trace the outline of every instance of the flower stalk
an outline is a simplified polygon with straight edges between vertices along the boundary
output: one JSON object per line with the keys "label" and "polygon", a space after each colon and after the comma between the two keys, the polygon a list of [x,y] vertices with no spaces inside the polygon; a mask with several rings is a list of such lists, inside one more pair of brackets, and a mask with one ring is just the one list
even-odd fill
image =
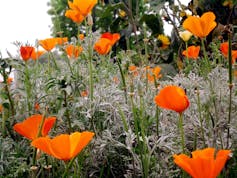
{"label": "flower stalk", "polygon": [[233,86],[232,79],[233,81],[232,76],[232,46],[231,33],[228,33],[228,47],[229,45],[228,52],[228,61],[229,77],[229,104],[228,117],[227,128],[228,126],[227,131],[227,139],[226,148],[229,148],[230,131],[231,114],[232,110],[232,90]]}
{"label": "flower stalk", "polygon": [[184,135],[183,122],[183,113],[179,113],[179,119],[178,126],[181,138],[181,142],[182,152],[185,153],[185,139]]}
{"label": "flower stalk", "polygon": [[62,178],[67,178],[68,176],[69,170],[72,166],[74,162],[74,160],[77,158],[75,157],[72,159],[71,159],[69,163],[64,163],[66,164],[65,168],[66,167],[64,172]]}
{"label": "flower stalk", "polygon": [[116,63],[118,64],[119,70],[121,75],[123,87],[122,87],[124,91],[124,95],[126,103],[127,103],[127,88],[125,79],[124,72],[123,72],[121,64],[119,58]]}

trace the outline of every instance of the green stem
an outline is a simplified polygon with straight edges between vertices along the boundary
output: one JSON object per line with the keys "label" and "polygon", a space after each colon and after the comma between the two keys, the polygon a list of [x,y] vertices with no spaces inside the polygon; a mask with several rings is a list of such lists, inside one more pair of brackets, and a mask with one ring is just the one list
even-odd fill
{"label": "green stem", "polygon": [[29,72],[28,65],[26,61],[25,64],[25,81],[24,81],[26,93],[26,100],[28,108],[28,113],[30,114],[32,108],[30,100],[31,100],[31,86]]}
{"label": "green stem", "polygon": [[50,59],[52,60],[57,71],[58,70],[59,70],[57,63],[54,56],[52,52],[49,52]]}
{"label": "green stem", "polygon": [[7,82],[8,77],[6,73],[5,69],[3,69],[3,76],[5,85],[5,89],[10,105],[11,112],[12,114],[12,118],[15,114],[14,101],[13,100],[10,93],[9,84]]}
{"label": "green stem", "polygon": [[205,73],[204,76],[207,76],[211,69],[210,62],[208,59],[207,53],[206,50],[204,40],[205,42],[205,38],[201,38],[202,49],[203,51],[204,56],[205,66],[204,65],[205,69]]}
{"label": "green stem", "polygon": [[[40,123],[39,129],[37,134],[37,138],[41,136],[42,130],[45,120],[45,114],[43,114],[42,117],[42,119]],[[33,158],[33,164],[32,162],[33,166],[36,165],[36,160],[37,152],[37,148],[34,149]]]}
{"label": "green stem", "polygon": [[[148,41],[146,33],[146,26],[144,25],[143,24],[144,28],[143,26],[144,36],[144,40],[142,41],[144,41],[145,55],[145,65],[147,68],[148,64],[148,44],[147,46],[148,42]],[[148,89],[148,71],[146,67],[146,93]]]}
{"label": "green stem", "polygon": [[227,141],[226,148],[229,148],[230,131],[231,114],[232,110],[232,90],[233,86],[232,79],[233,81],[232,76],[232,44],[231,35],[229,32],[228,37],[228,61],[229,67],[228,65],[229,69],[229,107],[228,116],[228,120],[227,127],[228,125],[227,134]]}
{"label": "green stem", "polygon": [[121,109],[119,105],[118,106],[118,111],[122,120],[125,131],[128,132],[128,124],[125,117],[124,113]]}
{"label": "green stem", "polygon": [[160,110],[157,106],[156,109],[156,115],[155,113],[156,121],[156,133],[159,139],[159,128],[160,122],[159,118],[160,114]]}
{"label": "green stem", "polygon": [[66,56],[66,60],[65,58],[67,64],[68,64],[70,71],[73,77],[73,74],[74,76],[73,69],[72,68],[70,59],[67,57]]}
{"label": "green stem", "polygon": [[181,138],[181,144],[183,153],[185,153],[185,140],[184,136],[183,121],[183,113],[179,113],[179,121],[178,126]]}
{"label": "green stem", "polygon": [[37,148],[34,148],[33,154],[33,158],[32,165],[35,166],[36,164],[36,160],[37,152]]}
{"label": "green stem", "polygon": [[199,119],[201,126],[201,134],[203,142],[203,145],[204,149],[206,144],[205,143],[204,131],[203,124],[203,120],[201,110],[201,109],[200,94],[198,88],[197,91],[197,103],[198,107]]}
{"label": "green stem", "polygon": [[92,40],[93,39],[92,32],[92,26],[87,24],[86,20],[85,23],[86,27],[87,25],[86,31],[88,38],[89,36],[88,47],[88,58],[89,62],[88,66],[89,70],[89,91],[90,99],[92,102],[94,97],[93,93],[94,95],[94,91],[93,88],[94,90],[93,74],[93,65],[92,61],[93,57],[93,50],[92,45],[93,47]]}
{"label": "green stem", "polygon": [[127,88],[125,79],[123,71],[119,60],[118,58],[117,62],[121,76],[122,80],[123,87],[125,99],[125,100],[127,104]]}
{"label": "green stem", "polygon": [[71,121],[68,108],[67,97],[67,93],[64,89],[63,91],[64,95],[64,105],[66,109],[65,114],[67,119],[68,125],[68,133],[69,135],[72,131]]}
{"label": "green stem", "polygon": [[188,49],[188,44],[186,40],[185,42],[186,54],[186,61],[189,62]]}
{"label": "green stem", "polygon": [[[94,86],[93,81],[93,70],[92,57],[89,57],[89,79],[90,93],[89,91],[90,96],[90,100],[93,101],[93,91],[94,87],[93,84]],[[90,54],[89,56],[91,56]]]}
{"label": "green stem", "polygon": [[7,110],[4,108],[3,107],[2,114],[2,131],[1,129],[3,137],[6,137],[7,136],[6,123],[6,122],[9,117],[9,113],[7,111],[9,110]]}
{"label": "green stem", "polygon": [[72,159],[71,160],[67,165],[66,163],[66,168],[62,177],[63,178],[64,178],[68,177],[68,173],[70,168],[71,168],[73,164],[75,159],[77,158],[75,157]]}
{"label": "green stem", "polygon": [[150,160],[150,156],[148,152],[148,148],[146,140],[147,126],[147,121],[144,116],[144,110],[145,112],[144,104],[143,95],[141,87],[139,87],[138,92],[140,100],[140,110],[139,115],[140,116],[136,115],[138,122],[138,127],[140,128],[140,132],[142,137],[142,149],[140,153],[141,155],[142,161],[143,173],[143,177],[146,178],[148,177],[149,173]]}

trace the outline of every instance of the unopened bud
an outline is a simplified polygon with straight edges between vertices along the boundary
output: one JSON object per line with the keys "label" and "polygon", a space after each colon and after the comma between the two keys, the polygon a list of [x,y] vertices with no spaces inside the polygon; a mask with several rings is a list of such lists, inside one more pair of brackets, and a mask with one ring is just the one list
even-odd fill
{"label": "unopened bud", "polygon": [[93,24],[93,19],[90,13],[87,17],[87,24],[90,26],[94,25]]}

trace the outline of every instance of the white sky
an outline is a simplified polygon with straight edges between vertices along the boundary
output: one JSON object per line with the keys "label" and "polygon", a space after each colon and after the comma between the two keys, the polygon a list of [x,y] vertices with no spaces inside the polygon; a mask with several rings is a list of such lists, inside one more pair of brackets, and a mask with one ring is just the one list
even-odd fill
{"label": "white sky", "polygon": [[15,41],[19,41],[25,43],[29,42],[30,44],[34,45],[36,39],[42,39],[50,37],[50,31],[51,19],[47,12],[49,8],[47,5],[48,0],[2,0],[0,7],[0,50],[3,57],[7,57],[6,48],[11,54],[16,55],[17,47],[11,43]]}
{"label": "white sky", "polygon": [[[0,52],[2,53],[2,57],[8,57],[6,50],[7,50],[14,56],[16,55],[17,51],[16,45],[11,44],[15,41],[19,41],[23,43],[28,43],[33,45],[35,44],[35,40],[49,38],[50,34],[51,19],[49,15],[48,16],[47,11],[50,7],[46,5],[49,0],[2,0],[0,7]],[[186,4],[191,0],[180,0]],[[172,28],[169,26],[165,26],[166,29],[169,31]]]}

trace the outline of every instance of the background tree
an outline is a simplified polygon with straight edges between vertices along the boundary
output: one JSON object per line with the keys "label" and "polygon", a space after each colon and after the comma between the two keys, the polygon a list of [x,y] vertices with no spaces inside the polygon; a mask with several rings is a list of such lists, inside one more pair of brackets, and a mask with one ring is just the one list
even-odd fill
{"label": "background tree", "polygon": [[64,15],[68,5],[68,2],[64,0],[50,0],[50,2],[48,4],[50,8],[48,11],[48,13],[51,17],[52,22],[52,26],[51,30],[52,32],[52,36],[57,37],[55,36],[60,36],[60,35],[68,37],[69,39],[74,36],[76,36],[78,32],[78,28],[76,24]]}

